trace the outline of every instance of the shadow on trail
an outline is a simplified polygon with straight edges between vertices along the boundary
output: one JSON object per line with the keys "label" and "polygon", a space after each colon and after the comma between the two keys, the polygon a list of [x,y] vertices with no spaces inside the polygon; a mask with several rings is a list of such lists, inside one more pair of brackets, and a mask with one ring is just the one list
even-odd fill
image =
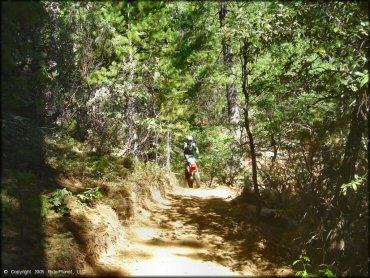
{"label": "shadow on trail", "polygon": [[194,240],[181,240],[177,241],[169,240],[165,240],[157,238],[153,238],[155,239],[149,240],[144,242],[145,244],[153,246],[170,247],[174,246],[185,247],[195,248],[195,249],[204,247],[204,244],[198,241]]}
{"label": "shadow on trail", "polygon": [[[183,223],[184,227],[191,227],[196,234],[198,241],[197,245],[207,247],[206,253],[196,251],[190,254],[176,254],[182,256],[197,260],[217,262],[222,265],[230,267],[234,271],[242,271],[247,263],[257,266],[260,273],[271,273],[272,269],[279,267],[284,263],[284,252],[268,242],[255,227],[256,223],[246,223],[246,212],[236,212],[231,203],[221,198],[212,198],[206,199],[194,196],[169,195],[173,201],[173,206],[169,209],[161,210],[161,214],[168,218],[161,221],[168,227],[174,222]],[[189,243],[182,240],[174,241],[167,240],[165,241],[159,241],[149,243],[159,245],[168,244],[174,244],[186,247]]]}

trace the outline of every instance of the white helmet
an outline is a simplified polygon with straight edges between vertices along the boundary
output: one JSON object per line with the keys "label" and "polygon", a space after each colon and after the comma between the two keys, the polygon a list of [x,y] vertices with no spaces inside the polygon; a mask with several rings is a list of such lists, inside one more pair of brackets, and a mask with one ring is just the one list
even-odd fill
{"label": "white helmet", "polygon": [[193,141],[193,137],[191,136],[187,136],[187,141]]}

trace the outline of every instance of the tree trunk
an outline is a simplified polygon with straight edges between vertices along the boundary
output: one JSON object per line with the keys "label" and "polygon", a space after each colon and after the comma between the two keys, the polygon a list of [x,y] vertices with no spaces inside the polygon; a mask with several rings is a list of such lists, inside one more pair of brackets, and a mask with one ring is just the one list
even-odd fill
{"label": "tree trunk", "polygon": [[171,135],[169,131],[167,133],[167,167],[169,173],[171,170]]}
{"label": "tree trunk", "polygon": [[351,181],[355,173],[355,168],[359,153],[361,144],[362,135],[365,129],[365,120],[359,111],[360,107],[360,101],[361,94],[359,94],[356,100],[356,103],[354,107],[351,115],[350,130],[347,139],[344,157],[341,166],[340,170],[341,176],[341,183],[338,184],[339,188],[343,183],[347,183]]}
{"label": "tree trunk", "polygon": [[[240,113],[238,103],[238,95],[236,83],[234,80],[233,82],[226,84],[226,91],[228,110],[228,118],[230,123],[237,125],[240,121]],[[224,37],[222,41],[223,55],[224,65],[228,68],[230,73],[235,74],[235,69],[233,65],[233,55],[231,46],[228,43]],[[222,2],[220,6],[219,16],[220,20],[220,26],[223,27],[223,22],[226,17],[228,11],[227,8],[228,2]],[[240,133],[239,129],[236,129],[235,133],[240,137]]]}
{"label": "tree trunk", "polygon": [[[340,194],[341,187],[342,185],[350,182],[353,178],[355,174],[356,168],[356,164],[358,160],[360,150],[362,135],[365,129],[365,119],[363,115],[362,116],[360,111],[361,107],[361,100],[363,94],[359,93],[356,99],[355,105],[352,111],[350,125],[350,130],[347,139],[345,150],[345,152],[340,169],[340,174],[339,181],[336,188],[336,195],[338,202],[339,207],[342,212],[348,212],[348,196],[346,195]],[[365,90],[364,94],[368,93]]]}
{"label": "tree trunk", "polygon": [[[251,155],[252,165],[252,177],[254,189],[254,194],[257,199],[256,201],[257,207],[257,216],[259,216],[261,211],[260,193],[257,178],[257,169],[256,154],[255,149],[254,138],[250,128],[249,110],[249,106],[250,100],[249,93],[247,87],[247,80],[248,74],[247,70],[248,58],[248,45],[245,41],[241,49],[242,55],[242,80],[243,78],[242,88],[245,98],[244,119],[244,123],[248,138]],[[243,193],[246,193],[246,187],[245,189]]]}
{"label": "tree trunk", "polygon": [[277,155],[277,143],[274,136],[274,133],[271,133],[271,145],[273,148],[273,152],[274,154],[272,160],[275,161],[276,161]]}
{"label": "tree trunk", "polygon": [[158,145],[159,139],[158,141],[159,137],[159,133],[156,133],[155,136],[155,160],[156,164],[159,164],[159,154],[158,156],[159,150]]}
{"label": "tree trunk", "polygon": [[[130,153],[137,157],[138,141],[138,133],[136,124],[134,118],[136,111],[136,101],[135,97],[126,92],[126,116],[128,124],[128,139],[126,151],[127,149],[129,154]],[[129,43],[130,47],[129,58],[130,69],[129,70],[129,82],[133,83],[134,77],[133,79],[134,71],[132,66],[133,64],[133,60],[132,41],[131,36],[127,36],[129,37]],[[130,4],[128,1],[127,6],[127,29],[129,33],[131,27],[130,24]]]}
{"label": "tree trunk", "polygon": [[349,248],[348,244],[348,237],[346,234],[350,228],[351,222],[351,209],[348,205],[348,195],[341,194],[341,187],[342,185],[350,182],[353,178],[356,172],[356,164],[358,161],[360,150],[362,136],[365,130],[365,116],[360,112],[363,98],[367,99],[367,91],[359,92],[356,99],[355,104],[351,113],[350,128],[347,139],[344,156],[339,170],[339,175],[336,180],[336,186],[335,203],[336,205],[331,213],[332,214],[331,218],[336,219],[336,225],[334,226],[333,231],[328,239],[330,246],[329,251],[334,254],[336,252],[344,252]]}

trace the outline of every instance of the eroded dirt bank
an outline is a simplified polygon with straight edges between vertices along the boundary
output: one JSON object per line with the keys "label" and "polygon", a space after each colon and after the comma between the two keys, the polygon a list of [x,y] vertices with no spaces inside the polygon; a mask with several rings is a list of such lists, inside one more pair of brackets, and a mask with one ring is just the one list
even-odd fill
{"label": "eroded dirt bank", "polygon": [[139,221],[130,227],[124,240],[120,242],[108,252],[101,257],[98,263],[102,269],[109,270],[110,274],[135,276],[148,275],[236,275],[293,275],[292,271],[284,258],[284,254],[275,246],[269,244],[253,227],[252,223],[240,222],[240,218],[246,218],[242,208],[237,209],[231,202],[236,193],[225,186],[213,189],[205,188],[194,189],[178,188],[168,194],[166,199],[158,197],[156,202],[147,210],[143,209]]}

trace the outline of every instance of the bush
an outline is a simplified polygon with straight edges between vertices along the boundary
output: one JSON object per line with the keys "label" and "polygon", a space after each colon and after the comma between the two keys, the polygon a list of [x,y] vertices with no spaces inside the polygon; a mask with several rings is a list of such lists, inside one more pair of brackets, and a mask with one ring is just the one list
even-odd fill
{"label": "bush", "polygon": [[69,215],[70,213],[70,209],[66,206],[68,201],[68,197],[72,195],[72,192],[71,192],[65,188],[57,190],[54,192],[53,192],[49,198],[49,202],[51,205],[51,207],[55,212],[60,213],[64,215]]}
{"label": "bush", "polygon": [[[310,258],[303,254],[301,254],[298,259],[293,262],[293,266],[297,265],[301,265],[303,269],[296,272],[295,276],[304,277],[327,277],[331,278],[335,277],[335,276],[329,266],[325,264],[320,265],[320,268],[315,272],[317,273],[312,273],[308,272],[314,267],[311,265],[311,261]],[[311,271],[314,272],[316,271]]]}
{"label": "bush", "polygon": [[84,191],[84,192],[77,195],[78,200],[82,203],[87,203],[85,204],[91,205],[95,199],[96,200],[102,198],[103,196],[101,192],[99,187],[94,187],[96,188],[88,188],[88,190]]}

